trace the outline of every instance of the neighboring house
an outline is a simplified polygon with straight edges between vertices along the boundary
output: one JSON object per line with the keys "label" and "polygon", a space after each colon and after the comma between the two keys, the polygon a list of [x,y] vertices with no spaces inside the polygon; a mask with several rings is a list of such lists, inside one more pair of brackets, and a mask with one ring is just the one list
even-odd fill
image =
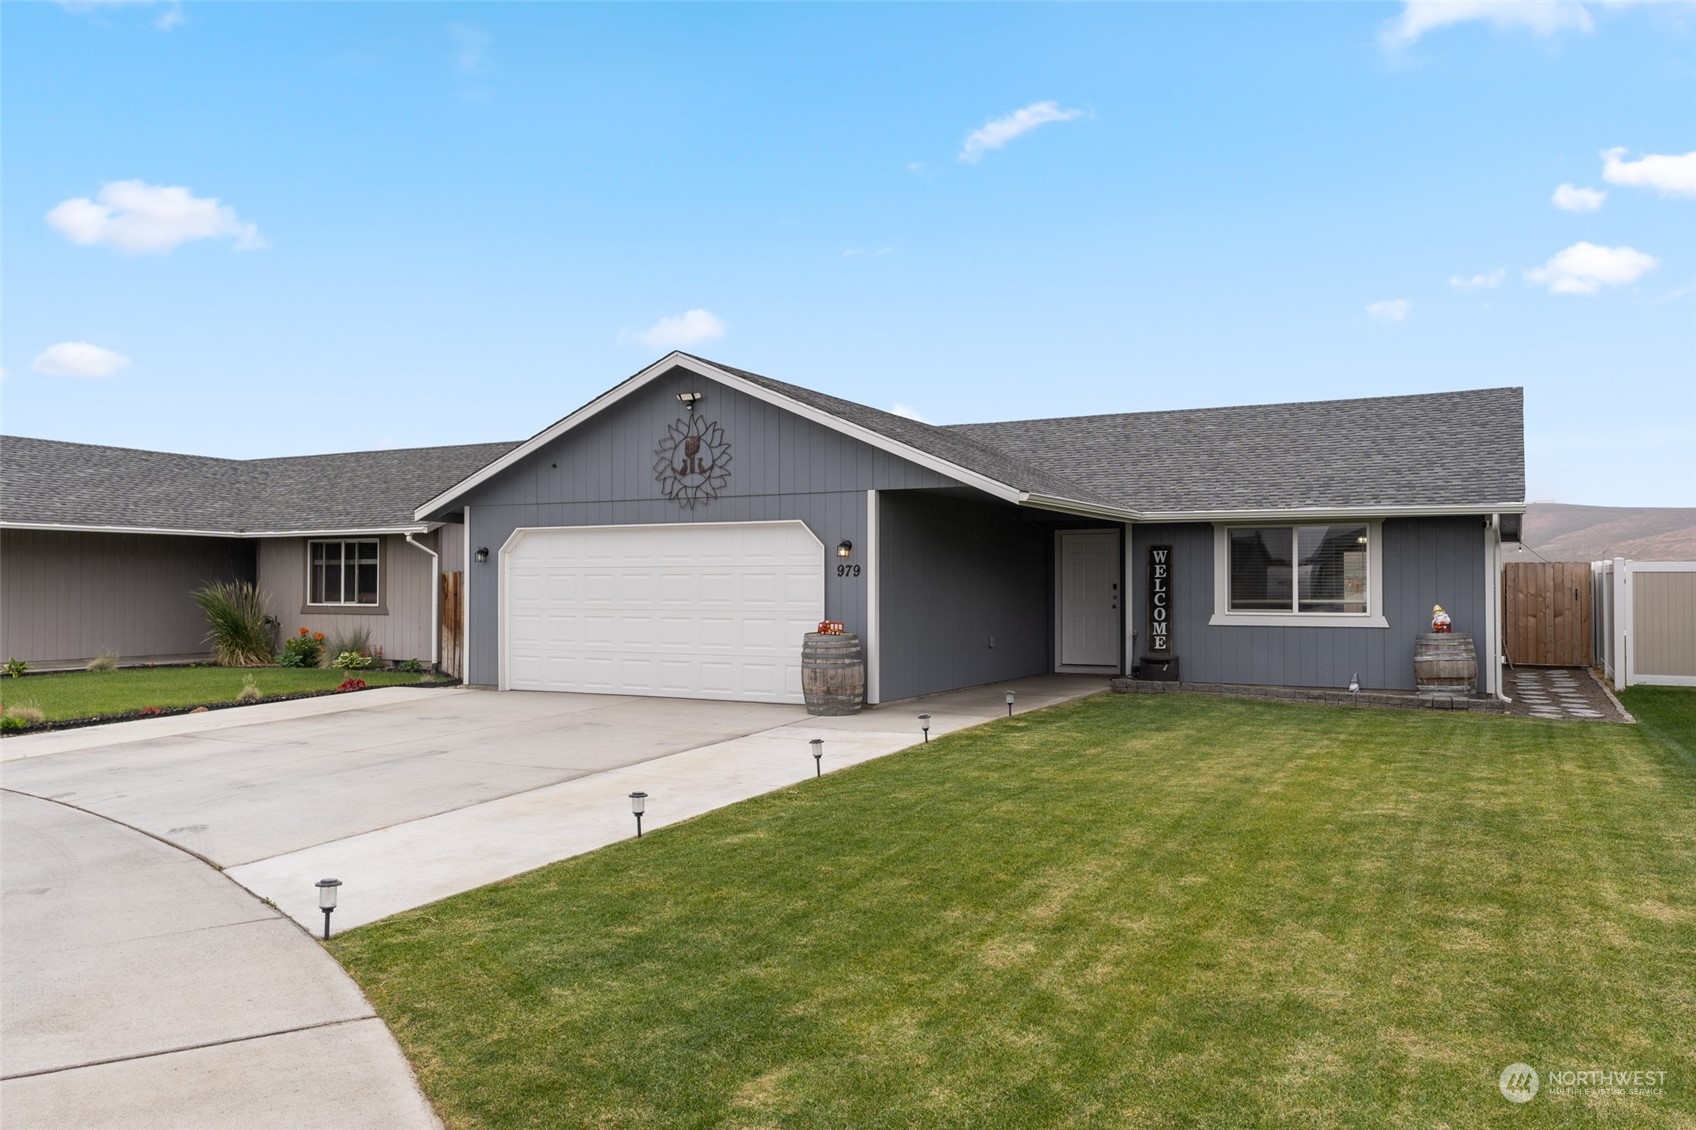
{"label": "neighboring house", "polygon": [[352,627],[368,627],[372,642],[393,659],[436,660],[433,610],[439,571],[463,568],[458,528],[413,520],[418,499],[461,479],[514,445],[509,443],[254,460],[229,460],[4,436],[0,450],[0,652],[40,667],[79,666],[100,653],[114,651],[130,663],[206,657],[206,623],[189,592],[212,580],[257,580],[285,634],[303,626],[330,634]]}
{"label": "neighboring house", "polygon": [[[1484,688],[1498,689],[1500,544],[1516,539],[1524,505],[1522,392],[1518,389],[936,427],[678,352],[670,354],[522,444],[236,463],[125,451],[113,456],[252,469],[254,486],[223,500],[222,536],[259,541],[254,574],[289,611],[328,553],[363,600],[370,570],[357,543],[381,536],[377,590],[398,640],[408,620],[433,641],[430,580],[404,609],[395,596],[398,563],[438,567],[400,535],[442,551],[442,570],[464,569],[466,681],[508,688],[799,702],[800,636],[828,617],[864,638],[869,702],[880,702],[1047,671],[1177,673],[1186,681],[1311,686],[1413,687],[1413,641],[1440,602],[1478,642]],[[136,528],[168,484],[126,506],[127,522],[71,520],[102,493],[76,488],[77,457],[42,458],[30,514],[58,505],[58,525]],[[19,445],[79,451],[94,465],[112,450],[9,439],[3,458],[8,495],[0,526],[43,525],[16,512],[14,486]],[[12,563],[24,532],[4,530],[6,616],[46,583]],[[383,502],[346,517],[366,473],[380,478]],[[149,536],[181,542],[181,523],[150,521]],[[29,548],[31,569],[51,569],[50,552]],[[27,658],[7,624],[0,650]],[[41,601],[68,617],[74,593]],[[69,655],[48,630],[39,646]],[[217,562],[183,561],[198,576]],[[410,491],[410,512],[389,509]]]}

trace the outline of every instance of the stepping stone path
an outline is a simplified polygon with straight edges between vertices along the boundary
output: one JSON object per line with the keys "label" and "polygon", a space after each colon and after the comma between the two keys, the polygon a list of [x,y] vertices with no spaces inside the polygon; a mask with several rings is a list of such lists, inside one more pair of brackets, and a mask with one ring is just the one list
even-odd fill
{"label": "stepping stone path", "polygon": [[1607,714],[1595,708],[1587,691],[1591,692],[1588,675],[1576,675],[1564,669],[1521,668],[1513,672],[1511,696],[1533,718],[1599,720],[1607,718]]}

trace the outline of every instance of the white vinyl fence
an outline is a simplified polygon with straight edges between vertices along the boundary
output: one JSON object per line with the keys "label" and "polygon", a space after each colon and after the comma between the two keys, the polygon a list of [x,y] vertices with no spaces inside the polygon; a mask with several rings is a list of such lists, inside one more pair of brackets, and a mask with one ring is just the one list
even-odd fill
{"label": "white vinyl fence", "polygon": [[1637,562],[1617,558],[1592,563],[1593,623],[1595,654],[1602,659],[1604,671],[1617,687],[1641,684],[1696,686],[1696,562]]}

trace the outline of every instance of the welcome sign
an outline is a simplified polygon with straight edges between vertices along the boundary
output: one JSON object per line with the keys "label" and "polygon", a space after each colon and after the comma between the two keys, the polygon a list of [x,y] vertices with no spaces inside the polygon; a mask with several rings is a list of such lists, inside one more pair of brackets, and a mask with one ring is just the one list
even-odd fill
{"label": "welcome sign", "polygon": [[1172,546],[1150,546],[1148,553],[1148,651],[1157,657],[1169,654],[1171,650],[1170,617],[1171,603],[1171,562]]}

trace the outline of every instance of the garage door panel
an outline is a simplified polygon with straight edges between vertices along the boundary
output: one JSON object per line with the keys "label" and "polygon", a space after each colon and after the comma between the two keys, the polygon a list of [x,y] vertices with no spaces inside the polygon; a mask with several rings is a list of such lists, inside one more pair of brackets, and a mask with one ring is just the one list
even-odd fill
{"label": "garage door panel", "polygon": [[800,638],[824,616],[824,548],[799,522],[750,523],[684,523],[656,526],[555,528],[524,531],[502,554],[506,612],[507,684],[511,688],[800,702]]}

